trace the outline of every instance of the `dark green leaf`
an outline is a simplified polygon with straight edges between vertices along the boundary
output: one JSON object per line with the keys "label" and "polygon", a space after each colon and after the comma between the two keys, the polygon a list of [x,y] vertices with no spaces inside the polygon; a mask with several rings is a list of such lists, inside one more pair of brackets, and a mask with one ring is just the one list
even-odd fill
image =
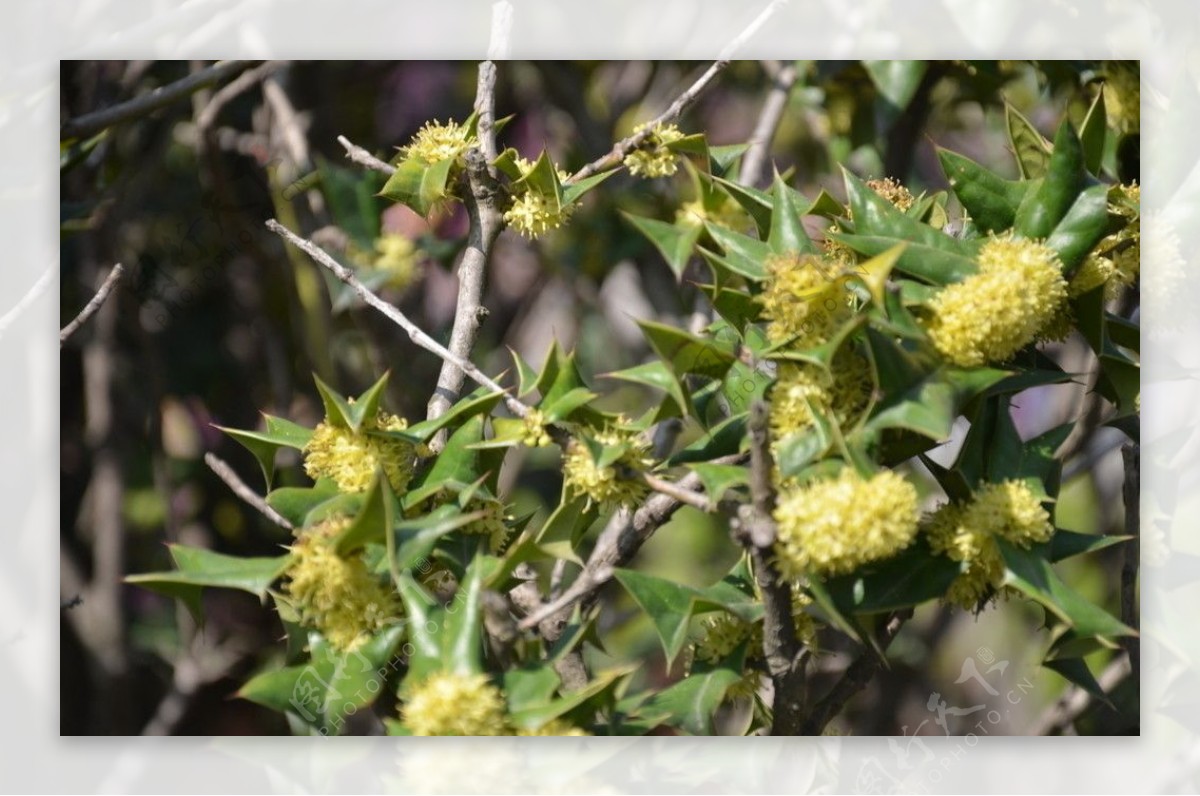
{"label": "dark green leaf", "polygon": [[1046,241],[1046,245],[1058,253],[1065,275],[1071,275],[1108,231],[1107,197],[1108,189],[1106,185],[1098,185],[1083,191]]}
{"label": "dark green leaf", "polygon": [[287,487],[276,489],[266,495],[266,502],[281,515],[295,526],[299,527],[305,525],[305,519],[311,510],[319,505],[337,496],[339,492],[335,482],[331,479],[321,478],[311,487]]}
{"label": "dark green leaf", "polygon": [[950,186],[981,232],[1000,232],[1008,229],[1012,226],[1018,207],[1025,196],[1030,183],[1006,180],[964,156],[939,148],[938,156]]}
{"label": "dark green leaf", "polygon": [[692,589],[670,581],[630,570],[616,568],[614,575],[648,616],[653,624],[662,644],[668,668],[687,641],[688,629],[695,593]]}
{"label": "dark green leaf", "polygon": [[1040,239],[1047,238],[1064,218],[1084,187],[1086,174],[1083,161],[1083,155],[1079,140],[1069,120],[1064,120],[1055,138],[1054,148],[1049,160],[1045,177],[1041,185],[1029,193],[1018,210],[1014,225],[1017,233],[1027,238]]}
{"label": "dark green leaf", "polygon": [[652,347],[671,367],[678,376],[693,374],[714,378],[721,378],[735,360],[734,356],[728,348],[691,334],[681,329],[647,320],[638,320],[638,324]]}
{"label": "dark green leaf", "polygon": [[537,666],[528,664],[523,667],[506,671],[503,676],[503,688],[510,713],[515,713],[548,702],[554,695],[560,684],[560,678],[553,668],[546,666]]}
{"label": "dark green leaf", "polygon": [[405,438],[417,441],[426,441],[441,429],[457,425],[467,419],[476,415],[488,415],[503,397],[504,393],[490,391],[485,387],[480,387],[467,396],[461,399],[442,415],[436,419],[424,421],[408,428],[401,432]]}
{"label": "dark green leaf", "polygon": [[174,544],[168,546],[176,567],[175,571],[131,575],[124,577],[125,581],[180,600],[185,603],[194,617],[200,621],[200,595],[204,587],[237,589],[264,598],[270,585],[279,578],[291,563],[290,555],[274,557],[247,557],[231,556],[204,549]]}
{"label": "dark green leaf", "polygon": [[281,446],[302,450],[311,438],[313,431],[284,419],[263,413],[267,429],[263,431],[249,431],[217,426],[217,428],[232,437],[255,456],[263,472],[266,485],[269,490],[273,480],[275,453]]}
{"label": "dark green leaf", "polygon": [[688,465],[691,470],[699,476],[709,500],[715,503],[723,499],[725,492],[737,486],[749,484],[749,469],[743,466],[710,463],[706,462],[701,462]]}
{"label": "dark green leaf", "polygon": [[645,708],[648,712],[665,711],[668,719],[680,729],[693,735],[713,735],[712,716],[724,699],[727,690],[741,678],[744,668],[745,644],[742,644],[725,659],[714,665],[697,662],[689,676],[652,697]]}
{"label": "dark green leaf", "polygon": [[477,414],[465,421],[449,438],[444,449],[425,472],[417,478],[404,497],[404,505],[413,506],[447,487],[463,486],[477,481],[481,475],[478,471],[479,452],[474,446],[482,440],[484,417]]}
{"label": "dark green leaf", "polygon": [[745,431],[748,414],[743,412],[721,422],[702,437],[671,456],[668,463],[672,466],[688,463],[708,461],[720,457],[738,453],[742,442],[745,438]]}
{"label": "dark green leaf", "polygon": [[776,253],[799,252],[814,254],[818,253],[815,245],[804,230],[801,214],[801,210],[796,201],[798,195],[786,185],[777,172],[774,178],[772,193],[772,208],[770,232],[767,243],[771,251]]}
{"label": "dark green leaf", "polygon": [[1096,91],[1096,96],[1081,126],[1080,135],[1081,146],[1083,151],[1085,167],[1092,175],[1099,175],[1104,154],[1107,131],[1107,116],[1104,98],[1104,91]]}
{"label": "dark green leaf", "polygon": [[1005,582],[1044,606],[1075,631],[1080,637],[1097,636],[1106,637],[1128,635],[1135,633],[1117,619],[1068,587],[1053,570],[1048,562],[1032,551],[1019,548],[1002,539],[996,539],[1007,567]]}
{"label": "dark green leaf", "polygon": [[962,572],[962,565],[932,551],[922,537],[898,554],[884,561],[868,565],[854,573],[829,579],[824,584],[843,613],[875,613],[909,608],[942,597],[953,581]]}
{"label": "dark green leaf", "polygon": [[710,236],[721,248],[724,255],[724,261],[736,272],[756,281],[761,281],[766,275],[763,263],[773,252],[767,243],[706,221],[705,228]]}
{"label": "dark green leaf", "polygon": [[682,414],[686,415],[691,412],[691,405],[688,397],[673,370],[661,360],[655,360],[647,363],[623,370],[605,374],[605,378],[612,378],[646,385],[665,392],[674,402]]}

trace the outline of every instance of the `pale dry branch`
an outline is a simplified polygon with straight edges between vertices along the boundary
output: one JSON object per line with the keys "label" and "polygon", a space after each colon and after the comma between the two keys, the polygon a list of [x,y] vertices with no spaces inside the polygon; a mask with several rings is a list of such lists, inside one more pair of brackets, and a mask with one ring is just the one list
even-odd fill
{"label": "pale dry branch", "polygon": [[417,345],[445,360],[451,361],[477,383],[489,389],[503,394],[506,405],[513,414],[523,418],[531,410],[528,406],[508,393],[506,389],[485,374],[470,362],[455,355],[423,331],[398,309],[378,296],[358,280],[351,270],[337,261],[314,243],[295,234],[274,219],[266,221],[267,228],[307,254],[317,263],[331,271],[338,279],[352,288],[362,301],[381,313],[394,323],[402,328]]}
{"label": "pale dry branch", "polygon": [[75,318],[60,330],[60,349],[72,335],[97,312],[107,299],[125,271],[120,263],[114,265],[96,293]]}
{"label": "pale dry branch", "polygon": [[[498,198],[499,190],[489,165],[497,158],[494,125],[494,98],[497,73],[494,62],[484,61],[479,65],[475,109],[478,118],[477,129],[479,148],[468,151],[466,172],[468,185],[466,200],[469,223],[467,246],[458,267],[458,296],[448,349],[456,359],[444,359],[435,390],[428,403],[427,419],[436,419],[445,413],[458,398],[466,375],[456,360],[465,361],[469,359],[483,320],[488,314],[482,303],[488,264],[494,242],[502,228],[503,221]],[[435,453],[444,445],[446,432],[440,432],[429,443]]]}
{"label": "pale dry branch", "polygon": [[729,60],[718,60],[713,63],[700,77],[671,103],[666,110],[644,125],[640,130],[617,142],[609,152],[583,167],[566,181],[569,184],[577,182],[604,170],[618,166],[628,154],[636,149],[650,136],[657,125],[669,123],[677,119],[703,92],[712,82],[729,64]]}
{"label": "pale dry branch", "polygon": [[718,509],[710,497],[702,493],[683,488],[677,482],[673,482],[649,473],[642,473],[641,478],[654,491],[672,498],[682,504],[691,506],[706,513],[711,513]]}
{"label": "pale dry branch", "polygon": [[204,460],[211,470],[229,486],[236,496],[277,525],[288,530],[294,529],[294,525],[269,505],[266,500],[251,489],[236,473],[230,465],[209,451],[205,455]]}
{"label": "pale dry branch", "polygon": [[288,61],[266,61],[259,65],[242,73],[214,93],[197,116],[195,122],[198,132],[202,135],[212,128],[220,111],[231,101],[263,80],[287,64]]}
{"label": "pale dry branch", "polygon": [[743,157],[738,182],[753,188],[760,184],[763,169],[768,157],[771,145],[781,121],[798,74],[798,70],[793,62],[782,63],[771,77],[772,85],[749,140],[749,147]]}
{"label": "pale dry branch", "polygon": [[344,135],[338,135],[337,140],[346,151],[346,155],[351,161],[367,168],[390,176],[396,172],[395,167],[376,157],[364,148],[357,145],[348,140]]}
{"label": "pale dry branch", "polygon": [[243,72],[252,66],[255,62],[234,60],[219,62],[179,80],[117,105],[70,119],[63,123],[60,130],[60,139],[87,138],[107,128],[145,116],[197,91]]}

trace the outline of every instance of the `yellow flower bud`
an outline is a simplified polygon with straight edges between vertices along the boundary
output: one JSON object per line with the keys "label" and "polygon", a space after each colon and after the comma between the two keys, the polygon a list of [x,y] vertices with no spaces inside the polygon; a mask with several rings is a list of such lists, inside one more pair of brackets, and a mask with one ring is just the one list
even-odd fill
{"label": "yellow flower bud", "polygon": [[[623,162],[632,175],[653,178],[674,175],[678,169],[677,155],[666,146],[685,137],[675,124],[663,125],[659,124],[654,126],[651,132],[637,149],[627,155]],[[643,124],[635,128],[635,132],[645,129],[647,125]]]}
{"label": "yellow flower bud", "polygon": [[331,477],[341,491],[353,493],[366,491],[372,482],[377,468],[382,467],[391,486],[398,494],[405,491],[412,475],[416,451],[413,445],[405,440],[373,435],[371,431],[399,431],[407,428],[407,421],[380,410],[375,419],[366,421],[358,432],[324,422],[319,424],[304,449],[306,473],[314,480],[323,477]]}
{"label": "yellow flower bud", "polygon": [[637,476],[654,465],[649,455],[649,443],[636,431],[624,429],[617,425],[592,434],[594,440],[605,446],[627,445],[628,449],[612,464],[602,467],[597,465],[588,446],[578,439],[572,439],[566,450],[563,469],[567,491],[578,496],[586,496],[589,502],[612,505],[629,505],[637,503],[649,492],[649,487]]}
{"label": "yellow flower bud", "polygon": [[769,257],[764,264],[767,275],[764,291],[759,298],[768,321],[767,334],[772,343],[780,343],[795,338],[793,344],[798,348],[809,348],[826,342],[839,327],[851,317],[853,294],[846,288],[846,276],[838,263],[815,255],[788,253]]}
{"label": "yellow flower bud", "polygon": [[401,148],[401,153],[404,158],[418,160],[431,165],[441,160],[454,159],[459,166],[464,165],[464,154],[478,142],[475,136],[468,134],[467,128],[450,120],[444,125],[435,120],[424,125],[406,147]]}

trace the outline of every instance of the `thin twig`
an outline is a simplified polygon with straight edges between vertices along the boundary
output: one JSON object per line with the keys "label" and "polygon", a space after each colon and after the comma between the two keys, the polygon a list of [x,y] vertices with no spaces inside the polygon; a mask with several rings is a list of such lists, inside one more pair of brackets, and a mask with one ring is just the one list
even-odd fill
{"label": "thin twig", "polygon": [[769,154],[771,145],[783,116],[793,87],[797,79],[798,71],[794,62],[786,62],[771,76],[772,86],[764,103],[757,122],[748,142],[749,146],[742,160],[742,164],[739,174],[739,183],[753,188],[760,184],[763,167]]}
{"label": "thin twig", "polygon": [[[583,569],[563,594],[525,617],[518,626],[523,630],[529,630],[557,614],[564,613],[609,580],[614,569],[629,562],[644,542],[684,504],[667,494],[656,494],[648,499],[635,512],[623,507],[615,513],[600,536]],[[697,474],[690,473],[675,483],[680,489],[695,490],[703,484]],[[744,461],[744,455],[733,455],[712,460],[717,464],[731,464]]]}
{"label": "thin twig", "polygon": [[394,174],[396,170],[395,167],[376,157],[365,149],[351,142],[344,135],[338,135],[337,140],[346,151],[347,157],[352,161],[367,168],[389,175]]}
{"label": "thin twig", "polygon": [[[468,151],[466,170],[469,192],[466,198],[469,226],[467,246],[458,268],[458,296],[448,349],[457,360],[468,361],[487,312],[482,303],[487,268],[493,244],[503,225],[498,199],[498,186],[489,166],[497,158],[494,125],[494,97],[497,74],[495,64],[489,60],[479,64],[475,107],[479,148]],[[442,365],[435,390],[428,403],[427,418],[433,420],[444,414],[458,398],[466,373],[452,360],[446,359]],[[441,431],[429,443],[435,453],[444,445],[446,431]]]}
{"label": "thin twig", "polygon": [[[829,721],[839,714],[851,698],[867,686],[882,667],[883,661],[873,649],[867,649],[847,668],[840,679],[826,695],[814,705],[802,725],[801,735],[820,735]],[[874,635],[881,650],[886,650],[903,625],[913,614],[912,608],[893,612]]]}
{"label": "thin twig", "polygon": [[399,309],[382,299],[361,283],[349,268],[342,265],[312,242],[293,233],[273,218],[266,222],[267,228],[306,253],[316,262],[329,270],[341,281],[351,287],[363,301],[383,314],[407,332],[415,344],[445,360],[451,361],[477,383],[493,391],[503,393],[505,403],[513,414],[523,418],[530,411],[530,407],[509,394],[507,390],[485,374],[470,362],[457,356],[436,341],[405,316]]}
{"label": "thin twig", "polygon": [[[1074,724],[1092,704],[1093,698],[1091,693],[1079,686],[1071,686],[1059,699],[1048,707],[1030,729],[1029,736],[1041,736],[1062,734]],[[1132,672],[1129,657],[1117,655],[1097,678],[1097,682],[1102,692],[1108,694]]]}
{"label": "thin twig", "polygon": [[702,493],[683,488],[676,482],[672,482],[649,473],[643,473],[640,478],[655,491],[673,498],[682,504],[691,506],[707,513],[715,512],[717,508],[713,501],[709,497]]}
{"label": "thin twig", "polygon": [[119,263],[114,265],[96,293],[75,318],[60,330],[60,349],[67,340],[85,323],[89,320],[106,300],[124,272],[123,266]]}
{"label": "thin twig", "polygon": [[235,61],[221,61],[203,70],[120,104],[70,119],[63,123],[60,130],[60,140],[75,138],[86,138],[106,128],[147,115],[199,90],[245,71],[253,65],[253,61]]}
{"label": "thin twig", "polygon": [[252,490],[236,473],[230,465],[209,451],[204,457],[206,463],[212,471],[228,485],[235,495],[262,514],[274,523],[288,530],[294,529],[293,524],[281,515],[267,503],[265,499]]}
{"label": "thin twig", "polygon": [[220,112],[229,102],[281,68],[286,65],[288,61],[275,60],[267,61],[242,73],[214,93],[208,102],[196,117],[195,123],[199,133],[203,134],[211,128]]}
{"label": "thin twig", "polygon": [[[1137,608],[1137,584],[1140,561],[1140,446],[1136,444],[1122,446],[1124,469],[1123,495],[1125,510],[1124,534],[1132,537],[1124,547],[1124,559],[1121,571],[1121,620],[1136,631],[1140,625]],[[1137,635],[1122,636],[1121,643],[1129,658],[1132,675],[1140,690],[1140,641]]]}
{"label": "thin twig", "polygon": [[615,167],[621,163],[627,155],[643,143],[653,132],[657,125],[672,122],[682,114],[729,64],[729,60],[717,60],[687,89],[675,99],[667,109],[649,122],[636,132],[616,143],[608,153],[583,167],[566,181],[570,185],[601,171]]}

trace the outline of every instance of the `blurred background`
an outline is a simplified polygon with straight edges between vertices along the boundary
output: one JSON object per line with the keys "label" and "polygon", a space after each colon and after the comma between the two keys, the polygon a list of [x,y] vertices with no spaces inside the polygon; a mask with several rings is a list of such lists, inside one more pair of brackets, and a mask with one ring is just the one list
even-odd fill
{"label": "blurred background", "polygon": [[[434,337],[448,336],[457,290],[453,269],[467,228],[461,207],[426,220],[374,196],[383,179],[347,161],[339,134],[387,160],[428,120],[465,119],[475,98],[475,62],[262,63],[153,112],[63,148],[61,180],[61,322],[77,314],[116,261],[127,269],[116,292],[61,352],[61,734],[286,734],[284,718],[232,695],[246,678],[282,652],[282,628],[270,610],[245,593],[208,590],[203,629],[167,599],[120,582],[125,574],[170,568],[165,542],[180,542],[237,555],[273,555],[288,537],[237,499],[203,463],[204,452],[215,451],[259,492],[266,491],[255,459],[213,426],[256,428],[261,410],[311,426],[323,415],[311,374],[352,395],[391,368],[387,409],[414,420],[422,418],[440,363],[376,313],[355,304],[319,268],[263,228],[271,217],[333,251]],[[746,62],[735,62],[679,121],[683,132],[707,132],[709,144],[737,144],[750,138],[774,81],[795,74],[769,159],[805,195],[842,194],[839,164],[864,177],[895,177],[916,193],[946,189],[934,147],[958,151],[1013,179],[1017,174],[1005,128],[1005,100],[1050,137],[1065,113],[1078,124],[1106,76],[1111,122],[1125,133],[1124,171],[1136,178],[1137,65],[1090,62],[925,62],[889,67],[860,62]],[[646,181],[618,175],[590,194],[569,225],[533,243],[505,231],[494,248],[475,362],[493,375],[512,367],[507,347],[538,364],[553,341],[576,350],[586,376],[636,365],[649,354],[634,318],[686,326],[705,273],[694,263],[680,286],[658,253],[618,211],[670,221],[692,190],[683,170],[675,178]],[[1046,642],[1039,610],[1014,600],[975,617],[926,605],[893,644],[893,666],[852,703],[837,731],[849,734],[941,733],[926,705],[934,692],[953,707],[991,699],[974,680],[956,684],[969,658],[983,671],[1004,660],[1007,683],[1030,682],[991,734],[1035,733],[1067,682],[1038,665]],[[507,62],[499,64],[497,114],[514,116],[499,138],[532,160],[544,148],[572,172],[666,107],[707,65],[682,62]],[[1089,533],[1118,532],[1122,515],[1119,431],[1100,429],[1072,441],[1057,525]],[[125,101],[212,66],[207,62],[63,62],[60,101],[63,121]],[[681,582],[707,586],[738,557],[725,528],[685,508],[642,549],[636,566]],[[612,589],[601,627],[612,659],[645,661],[638,676],[659,683],[671,679],[650,624],[619,589]],[[556,448],[512,453],[501,483],[518,515],[556,503],[561,485]],[[1016,398],[1015,421],[1025,437],[1050,429],[1085,407],[1083,384],[1030,389]],[[1064,578],[1088,597],[1115,612],[1120,554],[1112,548],[1062,564]],[[635,386],[596,377],[606,407],[639,413],[648,397]],[[1081,720],[1079,729],[1104,734],[1138,732],[1103,706]],[[1087,368],[1086,345],[1072,339],[1048,349],[1069,371]],[[276,485],[307,484],[297,456],[280,454]],[[830,678],[843,669],[853,652],[834,643],[821,661]],[[1098,673],[1108,660],[1100,652],[1088,661]],[[953,459],[953,441],[936,458]]]}

